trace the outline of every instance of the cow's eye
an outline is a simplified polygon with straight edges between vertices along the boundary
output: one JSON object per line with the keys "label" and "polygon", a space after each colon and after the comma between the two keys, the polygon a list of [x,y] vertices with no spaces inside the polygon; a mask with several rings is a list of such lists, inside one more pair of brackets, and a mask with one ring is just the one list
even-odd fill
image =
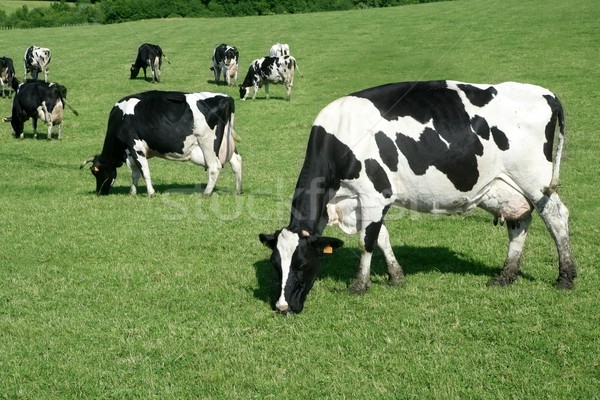
{"label": "cow's eye", "polygon": [[308,264],[306,263],[301,263],[297,265],[297,270],[301,271],[305,270],[308,266]]}

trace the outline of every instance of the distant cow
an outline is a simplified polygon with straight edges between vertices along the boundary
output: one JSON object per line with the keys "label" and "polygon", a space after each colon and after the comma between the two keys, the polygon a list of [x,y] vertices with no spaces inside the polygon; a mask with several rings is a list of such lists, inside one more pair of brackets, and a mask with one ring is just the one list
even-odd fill
{"label": "distant cow", "polygon": [[289,46],[288,44],[276,43],[271,47],[269,52],[269,56],[274,57],[278,57],[283,56],[290,55],[290,51]]}
{"label": "distant cow", "polygon": [[31,80],[25,82],[19,86],[13,101],[12,116],[9,118],[4,118],[5,122],[10,122],[14,131],[14,136],[23,139],[24,122],[31,118],[33,119],[34,134],[37,139],[37,120],[39,119],[47,124],[47,138],[51,140],[52,130],[53,126],[58,125],[58,139],[61,139],[64,108],[66,104],[67,90],[63,85],[35,80]]}
{"label": "distant cow", "polygon": [[31,73],[31,77],[34,79],[38,79],[38,73],[43,71],[44,75],[44,79],[47,83],[48,79],[48,68],[50,61],[51,63],[52,54],[50,49],[41,47],[34,46],[30,46],[26,51],[24,57],[25,72],[24,77],[24,82],[27,78],[27,73]]}
{"label": "distant cow", "polygon": [[110,112],[104,146],[101,154],[86,159],[82,165],[92,162],[91,171],[96,179],[96,192],[100,195],[107,195],[117,175],[117,170],[125,161],[132,171],[132,179],[131,194],[135,196],[140,175],[146,182],[148,196],[154,195],[155,191],[151,183],[148,159],[155,156],[172,160],[189,161],[208,168],[208,183],[203,194],[207,196],[211,194],[223,165],[229,161],[234,172],[236,192],[241,194],[242,160],[235,147],[233,127],[234,117],[234,100],[228,95],[204,92],[187,94],[179,92],[150,91],[125,97],[117,102]]}
{"label": "distant cow", "polygon": [[479,207],[491,213],[496,221],[506,222],[509,244],[502,272],[489,283],[502,286],[512,284],[519,275],[521,256],[534,208],[549,231],[558,250],[558,275],[556,287],[573,289],[576,270],[569,243],[568,210],[556,192],[564,140],[564,113],[558,98],[549,90],[536,86],[511,82],[494,85],[464,83],[453,81],[396,83],[368,89],[345,96],[327,105],[316,117],[309,138],[304,163],[299,175],[292,203],[289,225],[271,235],[260,234],[260,240],[272,249],[271,260],[279,278],[279,296],[275,305],[278,312],[300,312],[318,273],[320,252],[331,252],[343,244],[339,239],[321,236],[327,224],[336,225],[347,234],[357,233],[361,255],[358,274],[350,286],[351,292],[362,293],[369,287],[371,259],[376,246],[382,250],[387,265],[390,284],[400,284],[404,273],[394,254],[384,219],[392,204],[418,211],[437,214],[457,214]]}
{"label": "distant cow", "polygon": [[281,83],[285,84],[287,91],[287,99],[290,100],[296,66],[296,61],[294,57],[290,56],[273,57],[267,56],[253,61],[250,66],[244,81],[240,87],[240,99],[245,100],[249,94],[251,88],[254,88],[254,93],[252,98],[255,99],[257,91],[264,83],[267,100],[269,97],[269,82],[276,83]]}
{"label": "distant cow", "polygon": [[221,74],[223,75],[223,79],[227,82],[227,85],[231,85],[231,79],[233,79],[234,85],[237,80],[237,76],[239,57],[239,53],[236,47],[224,44],[221,44],[214,49],[212,58],[213,64],[212,69],[214,73],[216,83],[219,84]]}
{"label": "distant cow", "polygon": [[11,91],[17,92],[18,87],[19,83],[15,75],[15,71],[12,59],[7,57],[0,57],[0,73],[1,97],[4,97],[4,87],[6,83],[8,86],[8,97],[11,98]]}
{"label": "distant cow", "polygon": [[160,46],[154,44],[144,43],[139,47],[135,63],[131,65],[130,72],[130,79],[134,79],[138,76],[140,69],[143,69],[145,79],[147,79],[147,68],[150,67],[152,75],[152,82],[160,82],[160,76],[161,72],[160,69],[162,65],[163,52]]}

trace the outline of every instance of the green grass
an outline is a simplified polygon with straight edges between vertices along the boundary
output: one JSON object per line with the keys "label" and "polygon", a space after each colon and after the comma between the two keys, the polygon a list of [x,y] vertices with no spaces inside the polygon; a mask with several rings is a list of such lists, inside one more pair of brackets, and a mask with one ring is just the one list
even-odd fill
{"label": "green grass", "polygon": [[[600,281],[598,271],[598,152],[600,139],[597,72],[600,9],[595,1],[456,1],[452,2],[347,12],[229,19],[154,20],[114,25],[3,31],[1,51],[15,60],[18,76],[22,78],[21,54],[33,43],[53,49],[50,79],[67,85],[70,103],[80,112],[79,118],[67,112],[62,141],[33,140],[31,123],[26,123],[26,140],[12,139],[10,124],[0,127],[0,398],[44,399],[319,398],[390,398],[589,399],[597,397],[600,386]],[[481,211],[455,217],[437,217],[393,209],[388,219],[395,252],[406,273],[403,287],[386,286],[383,256],[374,256],[372,286],[363,297],[350,296],[345,290],[359,264],[356,239],[330,227],[325,233],[345,239],[347,246],[325,260],[322,272],[301,315],[286,318],[271,313],[269,299],[273,289],[267,250],[259,244],[257,233],[274,231],[287,223],[290,198],[303,157],[310,126],[318,111],[333,99],[356,90],[393,81],[444,78],[475,82],[523,81],[549,87],[563,100],[567,117],[566,157],[562,166],[560,194],[571,211],[572,246],[580,270],[576,289],[567,293],[551,287],[557,273],[556,250],[542,222],[536,215],[525,249],[522,278],[510,289],[487,288],[487,279],[498,273],[506,252],[506,232]],[[113,104],[124,95],[151,89],[227,92],[238,99],[237,88],[215,87],[209,67],[213,47],[223,41],[240,47],[242,70],[277,41],[288,42],[304,76],[296,80],[291,102],[284,101],[284,87],[274,86],[267,102],[261,89],[256,101],[236,102],[236,130],[242,138],[239,148],[244,160],[244,195],[234,197],[232,171],[226,166],[212,198],[199,195],[207,173],[190,164],[150,160],[157,197],[148,200],[143,184],[137,198],[127,196],[130,172],[122,167],[111,196],[96,197],[94,178],[78,163],[101,150],[108,113]],[[172,63],[164,65],[162,84],[127,79],[138,46],[144,41],[160,43]],[[11,101],[0,98],[0,115],[10,115]]]}

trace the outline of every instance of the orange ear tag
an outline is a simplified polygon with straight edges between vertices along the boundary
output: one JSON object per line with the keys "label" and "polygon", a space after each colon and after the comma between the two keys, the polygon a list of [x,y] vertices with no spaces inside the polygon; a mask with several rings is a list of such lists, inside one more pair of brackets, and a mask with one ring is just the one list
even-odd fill
{"label": "orange ear tag", "polygon": [[95,168],[93,168],[95,172],[99,172],[99,168],[95,166],[93,167]]}
{"label": "orange ear tag", "polygon": [[327,245],[327,246],[323,248],[323,253],[328,254],[332,254],[333,252],[333,247],[331,245]]}

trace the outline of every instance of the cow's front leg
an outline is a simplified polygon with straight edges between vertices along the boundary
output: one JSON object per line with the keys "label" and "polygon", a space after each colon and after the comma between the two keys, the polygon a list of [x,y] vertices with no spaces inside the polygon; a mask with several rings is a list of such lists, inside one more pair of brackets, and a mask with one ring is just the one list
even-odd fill
{"label": "cow's front leg", "polygon": [[134,150],[131,156],[130,155],[131,160],[129,163],[132,170],[132,189],[130,193],[134,194],[138,191],[134,191],[134,187],[137,187],[140,173],[144,177],[146,184],[148,197],[154,196],[155,190],[152,185],[149,167],[148,160],[141,150],[139,153]]}
{"label": "cow's front leg", "polygon": [[268,81],[265,81],[265,85],[266,99],[269,99],[269,85]]}
{"label": "cow's front leg", "polygon": [[382,225],[382,221],[368,223],[365,228],[361,229],[359,233],[359,247],[361,254],[359,270],[355,279],[349,286],[350,293],[361,294],[365,292],[370,285],[370,268],[373,251],[377,242]]}
{"label": "cow's front leg", "polygon": [[403,271],[396,258],[393,252],[387,227],[386,227],[384,223],[381,227],[377,241],[377,245],[382,251],[386,260],[387,265],[388,269],[388,275],[389,283],[393,285],[400,285],[402,282],[404,276]]}
{"label": "cow's front leg", "polygon": [[511,284],[517,279],[520,268],[520,261],[524,244],[527,236],[528,228],[531,222],[531,214],[526,214],[522,219],[514,221],[507,221],[507,228],[509,239],[508,253],[502,270],[499,276],[492,278],[489,282],[490,285],[506,286]]}
{"label": "cow's front leg", "polygon": [[137,163],[136,162],[133,158],[134,157],[127,157],[127,158],[126,162],[130,169],[131,169],[132,175],[132,184],[130,190],[130,195],[135,196],[137,193],[137,189],[139,181],[139,179],[142,175]]}

